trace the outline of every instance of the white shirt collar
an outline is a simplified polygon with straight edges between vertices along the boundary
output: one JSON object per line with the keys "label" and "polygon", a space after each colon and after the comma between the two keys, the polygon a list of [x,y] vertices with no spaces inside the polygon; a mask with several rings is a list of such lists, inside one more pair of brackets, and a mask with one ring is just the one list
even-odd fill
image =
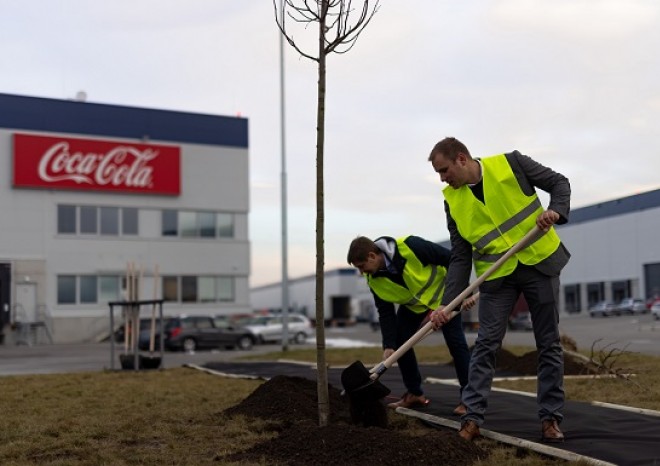
{"label": "white shirt collar", "polygon": [[479,179],[476,183],[472,184],[468,184],[469,187],[472,187],[480,183],[483,179],[483,168],[482,163],[480,159],[475,159],[478,164],[479,164],[480,174]]}

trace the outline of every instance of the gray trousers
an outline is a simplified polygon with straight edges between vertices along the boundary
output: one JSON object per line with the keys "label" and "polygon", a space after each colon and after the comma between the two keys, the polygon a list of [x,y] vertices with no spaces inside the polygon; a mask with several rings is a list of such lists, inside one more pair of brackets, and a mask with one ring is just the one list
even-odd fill
{"label": "gray trousers", "polygon": [[538,415],[541,420],[554,419],[560,422],[563,418],[561,412],[564,402],[563,376],[564,372],[563,351],[560,343],[558,307],[559,277],[550,277],[539,272],[535,268],[519,264],[513,273],[502,280],[501,287],[493,292],[481,292],[479,303],[479,330],[470,361],[468,383],[462,394],[462,400],[467,408],[467,413],[462,417],[462,421],[473,420],[479,425],[483,425],[496,364],[496,354],[501,346],[507,327],[509,316],[521,292],[529,305],[538,355],[537,384],[537,393]]}

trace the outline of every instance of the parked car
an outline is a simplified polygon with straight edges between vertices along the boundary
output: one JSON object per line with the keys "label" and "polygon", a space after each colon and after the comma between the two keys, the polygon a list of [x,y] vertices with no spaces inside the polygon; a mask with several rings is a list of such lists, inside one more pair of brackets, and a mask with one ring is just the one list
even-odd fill
{"label": "parked car", "polygon": [[650,311],[652,314],[655,320],[660,320],[660,301],[656,301],[651,307]]}
{"label": "parked car", "polygon": [[514,330],[518,330],[529,331],[533,330],[531,315],[529,311],[523,311],[525,312],[520,312],[513,316],[511,316],[508,323],[509,329]]}
{"label": "parked car", "polygon": [[[116,342],[123,343],[125,338],[125,334],[124,323],[114,332],[115,340]],[[141,334],[145,329],[150,329],[151,323],[151,317],[146,318],[140,318],[139,326]],[[155,320],[156,328],[157,333],[160,324],[160,320],[157,316]],[[167,319],[165,317],[165,322]],[[129,333],[130,335],[130,328]]]}
{"label": "parked car", "polygon": [[591,317],[605,317],[615,315],[619,313],[614,303],[607,301],[601,301],[594,305],[589,311]]}
{"label": "parked car", "polygon": [[[283,332],[283,317],[280,315],[267,315],[263,316],[256,316],[244,326],[253,336],[256,341],[261,343],[282,341]],[[300,314],[289,314],[287,322],[287,332],[291,341],[298,344],[302,344],[310,337],[314,335],[314,329],[311,320],[305,316]]]}
{"label": "parked car", "polygon": [[216,326],[225,328],[230,327],[244,326],[254,318],[254,314],[238,313],[240,314],[217,315],[213,316]]}
{"label": "parked car", "polygon": [[[250,350],[255,342],[254,338],[246,328],[238,326],[224,326],[217,324],[213,316],[189,315],[168,318],[164,330],[164,347],[168,350],[181,350],[189,352],[204,348],[220,348]],[[144,329],[140,335],[139,345],[140,349],[149,349],[149,329]],[[158,348],[159,342],[157,335],[156,348]]]}
{"label": "parked car", "polygon": [[655,297],[649,298],[646,302],[646,306],[649,311],[653,305],[657,303],[660,303],[660,298],[657,297],[657,296],[653,296]]}
{"label": "parked car", "polygon": [[617,304],[617,309],[620,314],[640,314],[647,313],[648,310],[644,301],[640,299],[629,298],[625,298]]}

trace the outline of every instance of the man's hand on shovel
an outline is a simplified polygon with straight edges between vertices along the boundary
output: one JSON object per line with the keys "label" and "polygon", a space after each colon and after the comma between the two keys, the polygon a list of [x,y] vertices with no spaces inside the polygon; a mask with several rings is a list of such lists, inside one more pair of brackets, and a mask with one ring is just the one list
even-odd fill
{"label": "man's hand on shovel", "polygon": [[[433,331],[437,330],[444,325],[453,318],[452,313],[443,312],[445,306],[441,306],[434,311],[431,311],[424,320],[424,323],[428,322],[429,320],[433,322]],[[474,307],[476,303],[479,298],[479,294],[478,292],[466,298],[461,304],[460,311],[464,311],[469,310]]]}
{"label": "man's hand on shovel", "polygon": [[430,314],[430,319],[433,325],[433,330],[437,330],[450,321],[452,317],[451,313],[444,312],[445,306],[441,306]]}

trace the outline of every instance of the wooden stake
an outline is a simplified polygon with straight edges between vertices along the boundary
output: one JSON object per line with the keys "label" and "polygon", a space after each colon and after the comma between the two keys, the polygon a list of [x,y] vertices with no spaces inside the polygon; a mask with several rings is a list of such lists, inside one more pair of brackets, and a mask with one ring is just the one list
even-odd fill
{"label": "wooden stake", "polygon": [[[151,321],[150,344],[149,350],[152,355],[155,348],[155,324],[156,306],[155,301],[152,305]],[[154,302],[157,298],[158,287],[159,273],[159,269],[157,263],[154,268],[154,274],[153,297]]]}
{"label": "wooden stake", "polygon": [[[129,341],[129,332],[130,310],[127,304],[126,306],[123,307],[124,319],[124,353],[128,353]],[[130,303],[131,299],[131,290],[130,292],[131,284],[130,286],[131,267],[130,262],[127,262],[126,271],[126,290],[125,300]]]}

